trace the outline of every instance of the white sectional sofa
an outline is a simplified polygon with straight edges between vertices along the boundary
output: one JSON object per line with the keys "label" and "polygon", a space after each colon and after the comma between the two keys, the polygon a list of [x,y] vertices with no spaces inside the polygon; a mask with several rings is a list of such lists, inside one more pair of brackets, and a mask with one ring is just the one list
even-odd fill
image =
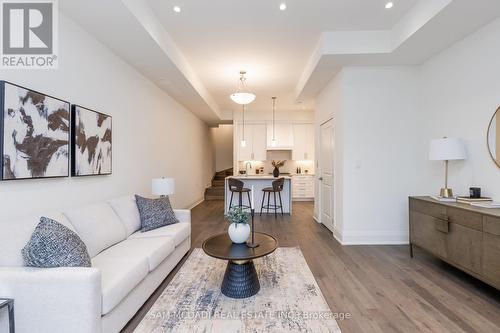
{"label": "white sectional sofa", "polygon": [[[16,332],[21,333],[100,333],[110,333],[119,332],[190,249],[191,241],[191,216],[189,210],[174,210],[180,223],[143,233],[139,231],[140,219],[134,196],[130,195],[99,204],[82,207],[60,213],[51,213],[13,220],[0,221],[0,297],[15,298],[15,316]],[[87,246],[92,262],[92,268],[35,268],[23,267],[21,250],[28,241],[41,216],[49,217],[65,225],[77,233]]]}

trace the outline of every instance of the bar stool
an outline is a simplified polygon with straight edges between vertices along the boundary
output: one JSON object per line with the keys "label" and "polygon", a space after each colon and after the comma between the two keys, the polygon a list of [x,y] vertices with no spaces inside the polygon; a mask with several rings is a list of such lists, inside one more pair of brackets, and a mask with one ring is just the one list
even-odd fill
{"label": "bar stool", "polygon": [[[282,203],[281,192],[284,188],[284,184],[285,178],[280,178],[272,182],[272,187],[268,187],[263,189],[263,197],[261,207],[260,215],[262,215],[263,209],[267,209],[267,213],[269,213],[269,209],[274,210],[275,218],[277,218],[277,212],[280,208],[282,216],[283,214],[284,216]],[[274,203],[272,206],[270,203],[270,199],[271,193],[273,193],[274,199]],[[277,206],[276,193],[278,194],[280,204]],[[264,205],[265,198],[266,196],[266,192],[268,196],[267,201],[267,205]]]}
{"label": "bar stool", "polygon": [[[238,193],[239,197],[239,202],[238,206],[242,209],[246,208],[247,209],[252,209],[251,205],[250,192],[251,190],[247,188],[243,188],[244,184],[242,181],[232,178],[228,178],[228,186],[231,193],[229,208],[230,209],[233,207],[232,202],[234,193]],[[243,205],[242,202],[242,195],[243,193],[247,193],[249,205]]]}

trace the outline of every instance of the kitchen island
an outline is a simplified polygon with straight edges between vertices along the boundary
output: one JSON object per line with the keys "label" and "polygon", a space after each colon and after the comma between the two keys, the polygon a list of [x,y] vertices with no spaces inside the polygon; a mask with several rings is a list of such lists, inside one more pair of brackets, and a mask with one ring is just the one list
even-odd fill
{"label": "kitchen island", "polygon": [[[227,213],[229,209],[231,194],[228,184],[228,179],[233,178],[237,179],[243,182],[245,188],[253,189],[253,193],[250,193],[251,198],[253,196],[254,206],[256,214],[260,212],[263,197],[263,193],[262,189],[268,187],[272,187],[272,182],[278,178],[268,175],[241,175],[239,176],[230,176],[225,178],[225,213]],[[291,176],[280,176],[279,178],[283,178],[285,179],[283,191],[281,193],[283,208],[283,212],[286,214],[292,214],[292,201]],[[250,206],[246,193],[243,193],[242,198],[242,204],[245,205]],[[234,193],[233,200],[233,206],[238,205],[239,199],[239,193]],[[271,193],[270,205],[274,204],[273,196]],[[276,195],[278,205],[279,201],[278,195]],[[269,212],[274,214],[274,210],[269,210]],[[264,208],[263,213],[267,212]],[[267,197],[266,199],[265,206],[267,203]],[[277,213],[281,213],[280,209]]]}

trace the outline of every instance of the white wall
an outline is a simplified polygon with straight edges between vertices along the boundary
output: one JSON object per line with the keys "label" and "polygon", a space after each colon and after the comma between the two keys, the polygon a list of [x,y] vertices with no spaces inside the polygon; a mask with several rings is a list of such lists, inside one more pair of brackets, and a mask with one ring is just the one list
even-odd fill
{"label": "white wall", "polygon": [[233,166],[233,125],[219,125],[219,127],[211,129],[213,133],[214,138],[215,152],[215,170],[220,171],[234,167]]}
{"label": "white wall", "polygon": [[[447,137],[461,137],[465,142],[468,154],[467,161],[450,162],[450,185],[456,194],[467,194],[469,186],[481,186],[484,195],[500,200],[500,170],[492,160],[487,149],[487,131],[490,120],[500,103],[500,18],[431,59],[422,65],[422,104],[421,113],[426,122],[421,134],[424,145],[434,138]],[[437,192],[442,187],[443,175],[439,162],[428,162],[423,177],[427,186],[427,193]]]}
{"label": "white wall", "polygon": [[178,191],[171,199],[175,207],[187,207],[202,199],[204,191],[214,172],[213,145],[208,127],[201,121],[144,77],[98,42],[67,17],[60,13],[60,57],[58,70],[0,70],[0,78],[109,114],[113,116],[113,175],[92,177],[39,180],[27,180],[0,182],[0,219],[49,210],[59,210],[92,202],[97,202],[116,196],[129,193],[149,194],[151,178],[163,175],[175,177]]}
{"label": "white wall", "polygon": [[345,244],[407,243],[408,229],[407,196],[412,195],[424,195],[437,194],[443,183],[443,163],[428,160],[428,146],[431,139],[445,136],[463,138],[469,155],[467,161],[450,162],[450,185],[457,194],[467,194],[470,186],[481,186],[484,195],[500,200],[500,171],[489,155],[486,142],[487,129],[492,116],[500,104],[500,43],[500,18],[430,59],[420,66],[410,67],[348,67],[343,69],[320,94],[316,101],[316,125],[331,117],[335,120],[335,207],[336,237]]}
{"label": "white wall", "polygon": [[417,67],[348,67],[343,70],[320,95],[316,103],[319,122],[333,113],[335,132],[334,183],[335,193],[334,212],[336,228],[335,236],[345,244],[395,244],[407,242],[408,237],[407,224],[407,196],[419,192],[416,180],[420,155],[414,151],[418,141],[417,133],[418,115],[419,79]]}

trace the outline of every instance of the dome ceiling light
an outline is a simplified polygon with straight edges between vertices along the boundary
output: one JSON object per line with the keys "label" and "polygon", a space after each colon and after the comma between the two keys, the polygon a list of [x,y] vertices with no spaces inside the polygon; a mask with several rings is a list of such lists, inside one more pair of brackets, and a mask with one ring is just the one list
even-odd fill
{"label": "dome ceiling light", "polygon": [[230,95],[231,100],[238,104],[243,105],[249,104],[255,100],[256,96],[247,89],[246,84],[246,79],[245,77],[246,71],[240,71],[240,77],[237,92],[234,93]]}

